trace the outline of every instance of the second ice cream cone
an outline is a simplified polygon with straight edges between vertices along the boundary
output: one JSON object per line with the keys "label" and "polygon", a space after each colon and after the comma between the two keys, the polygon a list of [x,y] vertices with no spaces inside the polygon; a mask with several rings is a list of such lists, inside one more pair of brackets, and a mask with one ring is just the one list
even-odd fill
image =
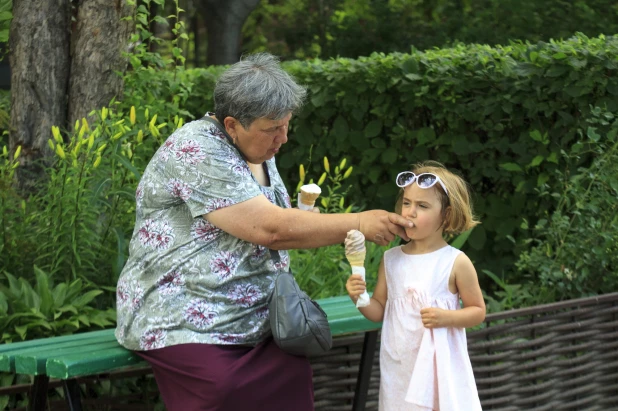
{"label": "second ice cream cone", "polygon": [[311,184],[307,185],[303,185],[300,190],[298,197],[298,205],[299,209],[306,210],[312,210],[315,204],[316,199],[318,198],[321,193],[320,187],[315,184]]}

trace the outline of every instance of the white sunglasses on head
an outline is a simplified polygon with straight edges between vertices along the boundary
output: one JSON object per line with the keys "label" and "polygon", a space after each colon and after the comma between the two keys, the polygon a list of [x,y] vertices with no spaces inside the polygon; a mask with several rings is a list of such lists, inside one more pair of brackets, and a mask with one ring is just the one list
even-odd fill
{"label": "white sunglasses on head", "polygon": [[398,174],[396,178],[396,183],[399,188],[404,188],[416,182],[419,187],[423,189],[428,189],[432,187],[438,182],[448,196],[448,191],[446,187],[442,181],[441,181],[440,177],[432,173],[424,173],[417,175],[410,171],[405,171]]}

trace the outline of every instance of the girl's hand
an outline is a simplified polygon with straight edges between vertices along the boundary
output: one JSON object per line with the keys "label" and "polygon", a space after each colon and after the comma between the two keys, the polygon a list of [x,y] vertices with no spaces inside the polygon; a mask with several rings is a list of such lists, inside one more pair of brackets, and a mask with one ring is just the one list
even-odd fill
{"label": "girl's hand", "polygon": [[448,315],[447,311],[439,308],[429,307],[425,307],[427,308],[422,308],[420,312],[422,321],[425,328],[437,328],[444,327],[448,326],[447,319]]}
{"label": "girl's hand", "polygon": [[359,297],[366,289],[366,282],[362,280],[362,276],[358,274],[354,274],[349,277],[346,283],[346,289],[351,299],[356,302]]}

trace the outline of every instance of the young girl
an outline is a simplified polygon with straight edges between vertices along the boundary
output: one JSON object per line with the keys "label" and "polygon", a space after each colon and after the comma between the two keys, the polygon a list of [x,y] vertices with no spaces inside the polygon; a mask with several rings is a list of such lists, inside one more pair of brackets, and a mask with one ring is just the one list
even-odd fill
{"label": "young girl", "polygon": [[[380,357],[381,380],[378,409],[385,411],[404,410],[476,411],[481,409],[467,348],[465,329],[479,324],[485,319],[485,306],[474,265],[464,253],[448,245],[443,234],[456,234],[467,230],[479,223],[473,217],[468,190],[465,182],[436,162],[429,162],[398,174],[396,184],[402,188],[401,215],[413,223],[415,227],[405,230],[411,241],[405,245],[386,251],[379,267],[377,284],[368,306],[359,309],[367,319],[377,322],[383,321]],[[366,284],[359,275],[351,275],[345,287],[354,303],[365,290]],[[464,308],[460,308],[459,299],[463,302]]]}

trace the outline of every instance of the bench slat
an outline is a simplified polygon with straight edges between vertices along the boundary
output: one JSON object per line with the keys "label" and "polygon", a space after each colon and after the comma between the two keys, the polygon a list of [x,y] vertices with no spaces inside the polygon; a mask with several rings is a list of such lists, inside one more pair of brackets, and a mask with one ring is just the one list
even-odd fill
{"label": "bench slat", "polygon": [[83,344],[85,340],[91,341],[91,339],[109,335],[113,336],[115,330],[111,329],[107,329],[103,330],[100,330],[88,332],[42,339],[9,343],[0,345],[0,371],[11,372],[15,372],[15,365],[14,361],[15,355],[20,354],[26,349],[35,348],[33,349],[44,350],[53,345],[74,341],[82,341]]}
{"label": "bench slat", "polygon": [[82,355],[86,352],[91,352],[104,349],[118,347],[118,343],[115,338],[111,339],[109,338],[105,341],[88,341],[87,345],[78,341],[70,343],[60,344],[56,346],[38,350],[20,354],[15,356],[15,372],[19,374],[38,375],[42,375],[46,374],[46,363],[49,358],[61,357],[64,355],[80,353]]}
{"label": "bench slat", "polygon": [[114,346],[116,347],[101,350],[65,355],[48,359],[46,366],[47,370],[47,375],[52,378],[66,379],[84,375],[89,375],[114,370],[118,368],[137,364],[143,361],[142,358],[130,351],[118,345]]}

